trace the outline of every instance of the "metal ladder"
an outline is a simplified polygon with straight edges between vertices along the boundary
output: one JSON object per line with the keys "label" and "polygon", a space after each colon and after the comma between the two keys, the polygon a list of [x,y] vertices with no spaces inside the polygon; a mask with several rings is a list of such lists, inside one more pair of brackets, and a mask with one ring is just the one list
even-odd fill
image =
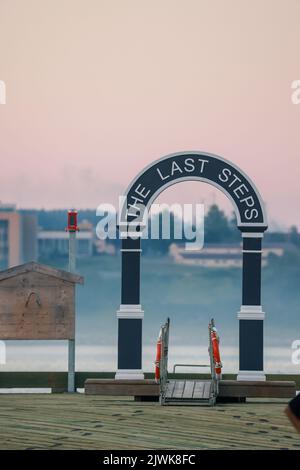
{"label": "metal ladder", "polygon": [[160,401],[161,405],[204,405],[213,406],[215,405],[218,392],[218,382],[215,371],[215,366],[212,351],[211,330],[214,326],[214,320],[212,319],[208,326],[209,334],[209,350],[210,364],[175,364],[173,370],[174,374],[177,367],[185,366],[198,367],[209,367],[211,372],[211,379],[207,380],[186,380],[168,379],[168,355],[169,337],[170,319],[168,318],[166,322],[161,328],[160,335],[162,344],[161,349],[162,351],[160,363]]}

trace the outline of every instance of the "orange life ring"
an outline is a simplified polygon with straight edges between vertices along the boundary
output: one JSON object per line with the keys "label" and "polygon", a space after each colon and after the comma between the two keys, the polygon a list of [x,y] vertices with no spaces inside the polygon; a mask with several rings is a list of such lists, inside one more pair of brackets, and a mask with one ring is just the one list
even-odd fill
{"label": "orange life ring", "polygon": [[162,349],[162,338],[160,333],[157,343],[156,353],[155,370],[155,378],[156,382],[159,382],[160,378],[160,365]]}
{"label": "orange life ring", "polygon": [[218,377],[219,376],[220,378],[222,371],[222,365],[220,356],[219,345],[219,338],[215,329],[214,328],[211,332],[211,339],[212,343],[213,355],[215,367],[215,371]]}

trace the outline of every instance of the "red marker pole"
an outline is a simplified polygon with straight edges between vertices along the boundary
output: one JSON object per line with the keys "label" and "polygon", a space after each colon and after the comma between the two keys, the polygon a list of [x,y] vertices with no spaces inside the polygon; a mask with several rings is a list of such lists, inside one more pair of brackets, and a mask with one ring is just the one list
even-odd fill
{"label": "red marker pole", "polygon": [[75,273],[76,269],[76,233],[79,229],[78,230],[77,218],[77,214],[78,214],[76,210],[69,210],[68,213],[68,225],[66,230],[69,232],[69,271],[73,273]]}
{"label": "red marker pole", "polygon": [[[69,270],[71,273],[75,273],[76,267],[76,233],[79,229],[77,223],[77,210],[68,210],[68,225],[66,229],[69,233]],[[75,386],[75,339],[69,339],[68,342],[68,392],[73,393],[76,391]]]}

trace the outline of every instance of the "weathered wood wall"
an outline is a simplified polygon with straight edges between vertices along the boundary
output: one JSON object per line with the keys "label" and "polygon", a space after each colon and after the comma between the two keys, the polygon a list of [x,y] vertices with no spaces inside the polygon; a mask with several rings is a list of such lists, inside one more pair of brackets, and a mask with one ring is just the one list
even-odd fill
{"label": "weathered wood wall", "polygon": [[58,340],[69,339],[74,339],[75,333],[75,285],[68,281],[36,272],[27,272],[29,273],[19,275],[5,279],[0,281],[0,340],[7,340],[13,339],[27,340],[31,339],[38,340],[47,340],[54,339]]}

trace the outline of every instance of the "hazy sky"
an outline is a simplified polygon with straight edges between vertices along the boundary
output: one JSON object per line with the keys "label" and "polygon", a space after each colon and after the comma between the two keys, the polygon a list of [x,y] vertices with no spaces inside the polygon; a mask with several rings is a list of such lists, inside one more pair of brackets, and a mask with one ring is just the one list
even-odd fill
{"label": "hazy sky", "polygon": [[[7,105],[0,105],[0,201],[17,203],[19,207],[95,207],[102,202],[114,202],[130,181],[144,166],[163,155],[182,150],[202,150],[220,155],[237,164],[252,178],[266,202],[270,220],[286,227],[294,223],[300,225],[299,214],[300,192],[300,106],[291,103],[291,82],[300,78],[300,0],[11,0],[0,0],[0,79],[7,83]],[[162,199],[166,201],[225,201],[213,187],[198,183],[185,183],[168,190]]]}

